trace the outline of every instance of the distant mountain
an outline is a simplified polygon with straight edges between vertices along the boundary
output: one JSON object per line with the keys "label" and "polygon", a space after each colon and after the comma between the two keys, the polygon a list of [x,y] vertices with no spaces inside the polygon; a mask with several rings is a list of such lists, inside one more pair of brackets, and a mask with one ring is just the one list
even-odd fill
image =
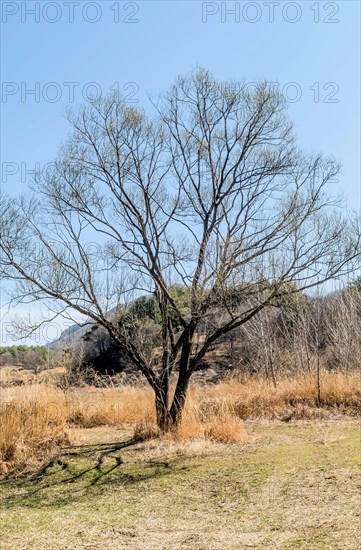
{"label": "distant mountain", "polygon": [[61,333],[60,337],[49,344],[49,348],[57,349],[66,348],[74,346],[78,344],[81,338],[89,328],[89,324],[83,325],[75,324],[68,327]]}
{"label": "distant mountain", "polygon": [[[68,327],[61,333],[60,337],[49,344],[49,348],[59,349],[63,348],[70,347],[77,345],[84,334],[91,329],[91,328],[95,323],[89,320],[87,323],[78,324],[76,323]],[[109,316],[113,314],[116,310],[116,308],[111,308],[107,314]]]}

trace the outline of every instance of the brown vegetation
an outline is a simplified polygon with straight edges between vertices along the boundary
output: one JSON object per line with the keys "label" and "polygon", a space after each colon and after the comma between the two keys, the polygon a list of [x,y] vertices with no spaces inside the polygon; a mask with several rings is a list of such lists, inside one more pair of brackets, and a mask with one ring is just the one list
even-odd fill
{"label": "brown vegetation", "polygon": [[[70,389],[65,391],[47,384],[33,384],[24,386],[3,389],[0,410],[0,419],[2,427],[0,443],[0,469],[3,474],[31,469],[70,443],[74,435],[73,427],[84,428],[106,425],[133,430],[134,437],[143,439],[160,435],[156,426],[154,401],[151,388],[147,386],[124,386],[104,388],[87,387]],[[307,373],[279,380],[276,386],[261,377],[232,376],[216,384],[194,384],[191,388],[184,416],[180,425],[164,437],[178,440],[193,439],[203,440],[208,439],[231,443],[244,441],[248,439],[243,420],[261,418],[288,420],[306,418],[320,418],[337,413],[341,414],[358,415],[361,410],[361,373],[354,370],[348,373],[335,373],[321,371],[321,399],[319,403],[315,373]]]}
{"label": "brown vegetation", "polygon": [[35,467],[62,447],[72,442],[67,428],[66,419],[62,410],[55,412],[52,401],[48,399],[47,392],[43,390],[29,392],[23,390],[11,400],[2,399],[0,410],[1,433],[0,442],[0,473],[5,474],[14,471],[30,469]]}

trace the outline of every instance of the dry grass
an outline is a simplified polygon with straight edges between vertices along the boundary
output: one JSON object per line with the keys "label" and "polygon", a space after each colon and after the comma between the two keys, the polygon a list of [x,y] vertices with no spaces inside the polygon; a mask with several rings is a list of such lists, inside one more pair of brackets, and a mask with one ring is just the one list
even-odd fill
{"label": "dry grass", "polygon": [[[159,435],[154,422],[154,403],[152,391],[147,387],[122,386],[115,388],[81,388],[64,391],[44,383],[3,389],[1,393],[0,420],[1,424],[0,451],[0,472],[5,473],[30,467],[44,460],[62,446],[69,443],[68,426],[87,428],[105,425],[119,427],[133,427],[135,437],[146,439]],[[361,373],[355,371],[348,374],[323,372],[321,380],[321,403],[317,403],[317,394],[314,374],[308,374],[280,380],[276,388],[261,378],[244,379],[233,377],[213,385],[193,385],[190,390],[181,425],[165,437],[178,440],[212,440],[225,443],[233,443],[248,440],[242,420],[253,418],[284,419],[321,418],[333,413],[358,414],[361,409]]]}
{"label": "dry grass", "polygon": [[[2,401],[0,408],[1,435],[0,440],[0,473],[4,474],[31,469],[41,463],[45,458],[54,453],[62,447],[71,443],[66,421],[61,408],[52,408],[52,402],[49,398],[49,394],[56,393],[53,389],[38,388],[37,395],[32,391],[21,389],[21,401],[14,399],[10,401]],[[60,404],[59,394],[56,401]]]}
{"label": "dry grass", "polygon": [[245,379],[234,377],[209,387],[205,390],[198,387],[194,388],[195,398],[205,410],[230,410],[233,415],[242,419],[258,418],[281,419],[293,419],[312,418],[338,412],[354,415],[360,413],[361,407],[361,372],[356,370],[349,373],[332,373],[325,371],[321,373],[321,402],[318,404],[316,382],[314,373],[301,374],[293,378],[289,377],[279,380],[276,387],[261,377],[255,377],[251,379]]}
{"label": "dry grass", "polygon": [[154,408],[153,397],[151,388],[144,387],[122,386],[117,388],[82,388],[66,392],[67,420],[73,424],[88,428],[101,425],[122,426],[136,423],[138,421],[147,419],[149,416],[154,414]]}
{"label": "dry grass", "polygon": [[[229,412],[220,412],[207,419],[203,415],[201,409],[196,405],[188,406],[183,415],[181,424],[161,437],[166,440],[187,441],[187,440],[204,441],[208,439],[214,441],[225,443],[238,443],[248,441],[250,437],[245,431],[243,422]],[[147,440],[160,437],[159,431],[153,419],[149,417],[148,418],[139,420],[134,427],[134,436],[136,439]]]}
{"label": "dry grass", "polygon": [[20,366],[12,365],[8,365],[0,368],[0,384],[4,386],[10,383],[13,384],[29,384],[35,381],[35,376],[33,372]]}

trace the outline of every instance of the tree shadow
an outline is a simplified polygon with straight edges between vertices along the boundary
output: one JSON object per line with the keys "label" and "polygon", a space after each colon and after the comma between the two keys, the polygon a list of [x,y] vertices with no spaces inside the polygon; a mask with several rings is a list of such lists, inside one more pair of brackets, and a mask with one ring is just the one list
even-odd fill
{"label": "tree shadow", "polygon": [[[91,491],[97,491],[101,493],[104,488],[110,484],[128,486],[134,485],[139,482],[164,474],[169,468],[169,463],[164,462],[156,463],[150,463],[138,472],[122,471],[121,466],[127,466],[118,452],[140,443],[141,439],[134,439],[122,442],[78,445],[66,448],[34,473],[17,478],[8,478],[0,482],[0,489],[2,506],[9,507],[18,505],[29,506],[62,506],[84,496]],[[111,475],[118,472],[117,476]]]}

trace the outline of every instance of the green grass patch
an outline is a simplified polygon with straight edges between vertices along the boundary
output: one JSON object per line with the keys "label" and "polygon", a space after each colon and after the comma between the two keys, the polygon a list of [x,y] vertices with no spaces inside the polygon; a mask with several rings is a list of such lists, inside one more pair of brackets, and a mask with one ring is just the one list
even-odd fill
{"label": "green grass patch", "polygon": [[250,424],[247,429],[255,434],[254,442],[241,445],[210,444],[204,448],[163,442],[139,443],[126,442],[123,434],[124,446],[116,440],[120,431],[107,429],[104,433],[108,442],[113,434],[115,443],[103,443],[100,429],[86,431],[87,442],[68,450],[41,470],[23,478],[3,480],[1,484],[3,548],[24,549],[37,547],[54,550],[80,548],[173,548],[200,549],[233,548],[340,548],[357,548],[357,520],[359,512],[360,430],[357,422],[343,420],[339,422]]}

